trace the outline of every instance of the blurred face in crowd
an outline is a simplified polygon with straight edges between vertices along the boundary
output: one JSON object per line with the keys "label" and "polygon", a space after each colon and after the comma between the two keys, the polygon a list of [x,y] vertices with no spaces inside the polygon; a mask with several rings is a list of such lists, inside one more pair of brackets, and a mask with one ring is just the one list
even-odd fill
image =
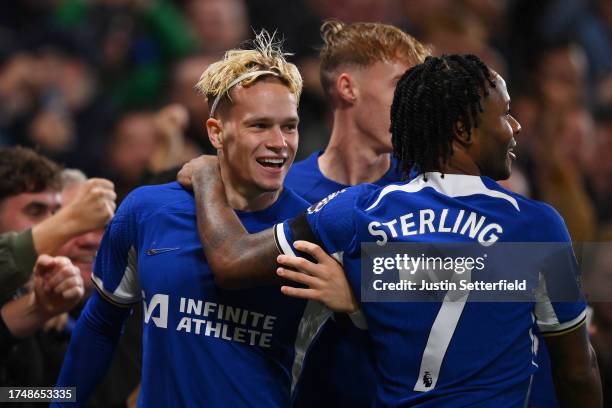
{"label": "blurred face in crowd", "polygon": [[595,143],[593,155],[589,161],[587,167],[587,172],[591,186],[596,194],[600,198],[612,196],[612,184],[610,181],[612,178],[612,160],[610,160],[612,153],[612,121],[607,121],[602,123],[598,123],[595,138]]}
{"label": "blurred face in crowd", "polygon": [[51,190],[47,190],[37,193],[23,193],[4,199],[0,204],[0,233],[10,232],[8,231],[19,232],[28,229],[49,217],[58,210],[60,203],[60,198],[58,192]]}
{"label": "blurred face in crowd", "polygon": [[492,72],[496,88],[488,87],[489,95],[481,99],[483,110],[480,116],[480,122],[477,128],[472,129],[472,144],[469,148],[469,153],[479,169],[481,174],[496,180],[505,180],[510,176],[512,163],[515,158],[513,150],[516,144],[514,136],[520,132],[521,126],[510,113],[510,97],[507,91],[505,82],[502,77]]}
{"label": "blurred face in crowd", "polygon": [[[62,246],[58,252],[58,255],[66,256],[79,268],[86,290],[93,290],[93,284],[91,280],[92,267],[94,258],[100,244],[104,232],[103,228],[98,230],[89,232],[76,237],[72,239]],[[73,201],[83,183],[73,183],[64,189],[61,195],[63,207]]]}
{"label": "blurred face in crowd", "polygon": [[585,91],[586,62],[586,58],[582,49],[576,45],[572,45],[564,48],[560,48],[552,50],[544,54],[539,64],[538,81],[541,94],[545,102],[555,106],[566,107],[571,107],[581,100]]}
{"label": "blurred face in crowd", "polygon": [[597,315],[598,323],[604,325],[608,328],[612,328],[612,304],[611,300],[612,286],[612,270],[609,265],[612,265],[612,252],[607,248],[609,244],[597,244],[596,251],[593,255],[592,263],[589,269],[585,271],[584,278],[584,283],[585,289],[589,297],[595,301],[593,305]]}
{"label": "blurred face in crowd", "polygon": [[147,113],[132,113],[122,118],[115,131],[113,141],[111,152],[111,164],[114,172],[125,180],[134,183],[138,182],[148,168],[149,161],[155,149],[156,143],[156,131],[152,115]]}
{"label": "blurred face in crowd", "polygon": [[248,37],[248,22],[246,12],[246,7],[243,0],[192,0],[188,2],[186,7],[187,15],[191,22],[194,30],[203,49],[210,52],[222,52],[228,49],[234,48]]}
{"label": "blurred face in crowd", "polygon": [[332,17],[347,22],[372,21],[386,21],[391,17],[394,10],[395,3],[390,0],[337,0],[333,1],[325,0],[307,0],[308,7],[324,19]]}
{"label": "blurred face in crowd", "polygon": [[360,131],[377,141],[380,147],[381,153],[387,153],[392,151],[390,128],[390,110],[396,85],[401,77],[412,65],[404,61],[397,60],[386,62],[378,62],[368,67],[353,69],[351,71],[355,81],[357,94],[354,103],[355,113],[354,118],[356,125]]}
{"label": "blurred face in crowd", "polygon": [[186,107],[189,113],[190,117],[195,118],[194,122],[200,124],[207,119],[208,106],[205,98],[198,94],[194,87],[201,75],[208,67],[211,63],[215,62],[217,58],[202,55],[187,58],[177,64],[174,70],[172,79],[173,83],[172,87],[171,96],[172,102],[178,103]]}
{"label": "blurred face in crowd", "polygon": [[[276,78],[266,77],[247,87],[238,86],[231,91],[232,104],[219,112],[220,119],[211,119],[207,122],[211,144],[221,152],[220,159],[222,176],[231,186],[245,197],[254,197],[265,192],[274,192],[280,190],[288,170],[294,160],[298,143],[298,125],[297,100],[286,85]],[[211,125],[217,126],[218,131],[212,130]]]}

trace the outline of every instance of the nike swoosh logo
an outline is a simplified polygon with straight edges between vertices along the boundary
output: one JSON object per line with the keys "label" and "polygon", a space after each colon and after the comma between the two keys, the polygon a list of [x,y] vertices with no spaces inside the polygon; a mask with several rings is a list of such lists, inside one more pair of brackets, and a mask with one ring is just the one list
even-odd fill
{"label": "nike swoosh logo", "polygon": [[168,252],[174,251],[180,249],[179,247],[176,247],[172,248],[152,248],[147,250],[146,253],[148,255],[155,255]]}

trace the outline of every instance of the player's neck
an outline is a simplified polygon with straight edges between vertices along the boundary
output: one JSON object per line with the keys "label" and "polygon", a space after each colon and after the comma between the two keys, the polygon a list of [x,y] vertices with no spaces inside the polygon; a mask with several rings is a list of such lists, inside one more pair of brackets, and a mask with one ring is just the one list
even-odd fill
{"label": "player's neck", "polygon": [[222,168],[222,176],[225,193],[229,206],[235,210],[251,212],[263,210],[274,204],[280,195],[282,189],[270,192],[261,190],[253,186],[242,186],[240,183],[233,181],[229,175],[224,173]]}
{"label": "player's neck", "polygon": [[453,150],[453,154],[449,158],[448,162],[441,165],[440,172],[447,174],[458,174],[479,176],[482,174],[477,164],[465,150],[454,147]]}
{"label": "player's neck", "polygon": [[278,190],[273,192],[262,192],[255,194],[244,191],[240,191],[240,189],[234,189],[231,187],[225,187],[225,192],[230,206],[235,210],[251,212],[263,210],[269,207],[276,202],[282,190]]}
{"label": "player's neck", "polygon": [[319,169],[325,177],[344,185],[353,185],[377,181],[385,175],[389,169],[391,161],[390,154],[375,141],[352,126],[342,125],[336,117],[335,123],[330,140],[323,154],[318,159]]}
{"label": "player's neck", "polygon": [[452,158],[449,162],[441,166],[440,172],[444,174],[454,174],[469,175],[480,176],[481,174],[480,170],[476,164],[472,161],[466,161],[452,160]]}

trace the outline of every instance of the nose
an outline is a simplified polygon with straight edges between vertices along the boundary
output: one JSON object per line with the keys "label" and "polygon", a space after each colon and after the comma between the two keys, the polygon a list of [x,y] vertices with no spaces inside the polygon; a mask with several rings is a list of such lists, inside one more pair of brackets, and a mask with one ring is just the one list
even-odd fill
{"label": "nose", "polygon": [[280,126],[275,126],[271,128],[270,133],[266,141],[266,145],[269,149],[278,151],[283,149],[287,147],[287,144],[285,136]]}
{"label": "nose", "polygon": [[519,122],[512,116],[511,117],[511,124],[514,134],[519,134],[522,128]]}

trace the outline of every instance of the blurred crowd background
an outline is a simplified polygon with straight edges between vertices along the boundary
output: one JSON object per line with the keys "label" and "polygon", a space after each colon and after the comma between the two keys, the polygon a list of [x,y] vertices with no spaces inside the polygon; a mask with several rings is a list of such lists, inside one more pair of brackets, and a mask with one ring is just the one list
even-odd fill
{"label": "blurred crowd background", "polygon": [[120,198],[152,173],[177,165],[200,153],[213,151],[205,135],[206,101],[192,89],[196,81],[210,63],[222,57],[224,51],[251,38],[255,29],[277,30],[305,78],[305,92],[300,108],[301,117],[299,158],[325,146],[329,133],[329,110],[319,82],[317,52],[320,45],[319,26],[323,19],[333,17],[349,22],[374,21],[396,24],[423,42],[433,46],[435,54],[465,52],[477,54],[507,79],[512,99],[512,110],[524,128],[519,139],[519,160],[511,184],[518,192],[553,203],[564,215],[577,242],[610,235],[612,183],[612,160],[606,159],[612,152],[612,2],[599,0],[295,0],[22,0],[4,3],[0,15],[0,144],[36,147],[38,151],[68,167],[79,168],[89,176],[108,177],[116,183]]}
{"label": "blurred crowd background", "polygon": [[[106,177],[114,182],[120,199],[155,174],[173,168],[202,153],[214,153],[205,133],[206,101],[193,90],[198,78],[210,63],[221,58],[225,50],[240,45],[260,29],[277,30],[306,80],[301,106],[299,159],[325,147],[329,136],[331,113],[319,82],[318,65],[319,27],[323,19],[334,17],[346,22],[367,21],[390,23],[400,27],[424,43],[432,45],[435,53],[474,53],[505,77],[512,98],[511,109],[523,127],[518,139],[518,160],[507,186],[520,193],[552,204],[564,216],[574,242],[612,241],[612,35],[612,0],[145,0],[20,0],[2,3],[0,15],[0,146],[29,146],[67,167],[81,169],[89,177]],[[612,304],[597,303],[596,308],[598,338],[594,342],[603,361],[612,361]],[[603,261],[597,261],[591,285],[608,290],[612,282],[612,251],[599,251]]]}

